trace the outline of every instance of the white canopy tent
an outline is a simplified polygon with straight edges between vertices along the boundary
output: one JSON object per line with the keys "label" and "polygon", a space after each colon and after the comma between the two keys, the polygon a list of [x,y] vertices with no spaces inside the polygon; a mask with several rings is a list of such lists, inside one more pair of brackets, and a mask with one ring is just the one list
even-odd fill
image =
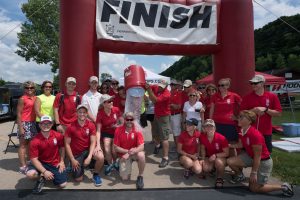
{"label": "white canopy tent", "polygon": [[[145,79],[147,83],[152,84],[158,84],[161,80],[165,80],[168,83],[170,83],[170,77],[163,76],[155,73],[143,67],[143,69],[145,73]],[[119,81],[120,85],[124,85],[124,77],[123,77],[119,79]]]}

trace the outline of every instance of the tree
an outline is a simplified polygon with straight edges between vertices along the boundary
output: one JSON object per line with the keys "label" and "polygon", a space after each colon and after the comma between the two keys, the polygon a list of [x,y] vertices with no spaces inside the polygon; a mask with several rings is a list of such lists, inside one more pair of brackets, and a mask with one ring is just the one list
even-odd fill
{"label": "tree", "polygon": [[276,66],[275,67],[279,69],[282,69],[286,67],[286,64],[284,56],[282,54],[278,54],[275,63],[276,61]]}
{"label": "tree", "polygon": [[6,81],[1,78],[3,77],[0,77],[0,86],[6,85],[4,84],[7,82],[4,82]]}
{"label": "tree", "polygon": [[101,73],[100,78],[101,83],[108,79],[112,79],[112,75],[108,73]]}
{"label": "tree", "polygon": [[15,52],[19,55],[25,58],[26,62],[32,60],[40,64],[48,64],[52,67],[51,72],[56,73],[59,66],[59,5],[58,0],[28,0],[28,3],[24,3],[22,6],[22,12],[27,16],[27,21],[22,24],[20,33],[18,33],[18,37],[19,41],[18,45],[19,49]]}

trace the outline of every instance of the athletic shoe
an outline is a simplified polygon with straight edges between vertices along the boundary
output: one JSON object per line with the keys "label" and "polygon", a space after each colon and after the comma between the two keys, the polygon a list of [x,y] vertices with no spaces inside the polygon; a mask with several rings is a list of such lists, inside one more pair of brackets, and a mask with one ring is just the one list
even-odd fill
{"label": "athletic shoe", "polygon": [[156,155],[160,153],[159,152],[162,147],[161,143],[159,146],[155,146],[153,153],[154,154]]}
{"label": "athletic shoe", "polygon": [[142,190],[144,187],[143,176],[139,176],[137,177],[136,186],[137,190]]}
{"label": "athletic shoe", "polygon": [[185,168],[183,175],[183,176],[185,179],[189,179],[190,174],[190,170],[186,169]]}
{"label": "athletic shoe", "polygon": [[231,180],[229,182],[233,184],[239,183],[245,181],[246,178],[245,177],[243,173],[242,173],[239,175],[233,176]]}
{"label": "athletic shoe", "polygon": [[102,180],[100,176],[98,175],[93,175],[93,181],[95,186],[98,187],[102,185]]}
{"label": "athletic shoe", "polygon": [[117,161],[116,160],[113,164],[113,168],[117,171],[119,172],[119,162]]}
{"label": "athletic shoe", "polygon": [[19,173],[22,174],[26,175],[27,169],[28,169],[27,166],[23,166],[19,168]]}
{"label": "athletic shoe", "polygon": [[113,164],[111,164],[106,166],[105,167],[104,174],[106,175],[110,175],[113,168]]}
{"label": "athletic shoe", "polygon": [[292,197],[294,194],[293,187],[294,186],[288,183],[283,183],[282,186],[283,195],[288,197]]}
{"label": "athletic shoe", "polygon": [[45,179],[42,175],[38,181],[37,181],[35,186],[33,190],[32,191],[33,194],[39,194],[42,190],[43,187],[45,183]]}
{"label": "athletic shoe", "polygon": [[159,168],[163,168],[167,166],[169,163],[169,159],[162,158],[162,159],[159,165]]}

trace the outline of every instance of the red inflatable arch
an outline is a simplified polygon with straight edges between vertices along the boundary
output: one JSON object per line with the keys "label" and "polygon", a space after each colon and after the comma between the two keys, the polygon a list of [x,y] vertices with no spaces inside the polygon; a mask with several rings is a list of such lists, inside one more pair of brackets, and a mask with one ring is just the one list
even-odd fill
{"label": "red inflatable arch", "polygon": [[[96,19],[96,0],[78,0],[74,1],[64,0],[60,0],[60,88],[64,87],[64,82],[68,76],[73,76],[77,78],[78,86],[77,90],[82,94],[88,89],[88,80],[91,75],[98,75],[99,71],[99,51],[115,53],[155,55],[194,55],[213,54],[213,61],[214,81],[224,77],[230,77],[232,80],[232,90],[242,95],[250,89],[248,81],[254,74],[254,42],[253,9],[252,0],[217,0],[218,4],[218,30],[217,45],[195,45],[191,46],[185,45],[157,44],[141,43],[125,42],[105,40],[97,40],[95,23]],[[161,0],[165,2],[176,3],[187,5],[203,2],[202,0]]]}

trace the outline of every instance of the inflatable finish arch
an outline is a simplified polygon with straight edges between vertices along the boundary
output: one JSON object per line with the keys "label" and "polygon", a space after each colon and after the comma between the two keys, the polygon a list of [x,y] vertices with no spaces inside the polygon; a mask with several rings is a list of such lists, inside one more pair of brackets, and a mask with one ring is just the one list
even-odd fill
{"label": "inflatable finish arch", "polygon": [[[96,19],[96,0],[78,0],[74,1],[64,0],[60,0],[60,87],[63,88],[65,81],[68,76],[74,76],[77,80],[78,90],[82,95],[88,88],[88,80],[90,76],[99,74],[99,51],[117,53],[155,55],[194,55],[213,54],[213,63],[214,81],[224,77],[230,77],[232,81],[231,89],[239,94],[244,95],[250,88],[248,81],[254,74],[255,67],[254,54],[254,42],[253,9],[252,0],[217,0],[218,4],[219,12],[217,45],[195,45],[191,46],[185,45],[157,44],[125,42],[105,40],[97,40],[95,23]],[[203,2],[202,0],[161,0],[161,1],[186,5],[191,5],[196,3]]]}

